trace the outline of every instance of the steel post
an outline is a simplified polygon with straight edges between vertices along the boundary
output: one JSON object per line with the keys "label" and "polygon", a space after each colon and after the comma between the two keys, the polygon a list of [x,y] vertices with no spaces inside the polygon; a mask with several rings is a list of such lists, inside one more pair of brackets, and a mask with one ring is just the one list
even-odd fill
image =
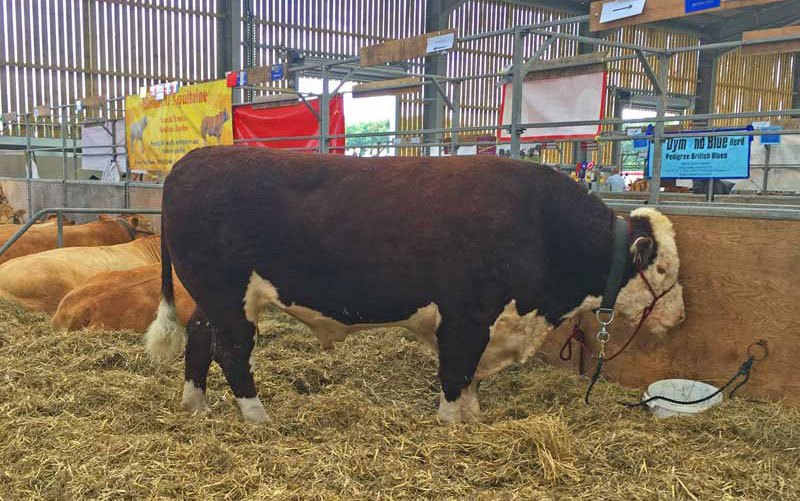
{"label": "steel post", "polygon": [[768,194],[768,179],[770,168],[771,145],[765,145],[766,150],[765,155],[765,164],[763,169],[762,192],[762,196]]}
{"label": "steel post", "polygon": [[[659,202],[661,182],[661,159],[663,147],[664,125],[664,121],[660,120],[655,123],[653,142],[653,160],[650,169],[650,190],[649,203],[656,206]],[[667,78],[670,60],[670,55],[658,55],[658,62],[659,66],[657,76],[659,84],[657,88],[657,106],[656,110],[658,119],[662,119],[665,115],[666,111],[668,84]]]}
{"label": "steel post", "polygon": [[63,237],[63,216],[62,212],[58,211],[57,214],[57,248],[61,248],[64,246]]}
{"label": "steel post", "polygon": [[451,102],[452,106],[451,113],[452,111],[451,125],[452,129],[451,136],[451,155],[457,155],[458,149],[458,129],[460,125],[460,91],[461,85],[460,81],[454,81],[452,84],[452,95]]}
{"label": "steel post", "polygon": [[323,78],[322,79],[322,93],[319,102],[320,107],[319,134],[319,151],[321,154],[325,154],[329,153],[329,145],[328,141],[330,117],[330,103],[328,68],[323,66],[322,71]]}
{"label": "steel post", "polygon": [[523,46],[525,34],[519,27],[514,29],[512,70],[512,111],[510,137],[511,135],[510,148],[511,158],[520,159],[521,136],[522,130],[520,127],[522,106],[523,88],[523,77],[522,73],[523,67],[524,46]]}

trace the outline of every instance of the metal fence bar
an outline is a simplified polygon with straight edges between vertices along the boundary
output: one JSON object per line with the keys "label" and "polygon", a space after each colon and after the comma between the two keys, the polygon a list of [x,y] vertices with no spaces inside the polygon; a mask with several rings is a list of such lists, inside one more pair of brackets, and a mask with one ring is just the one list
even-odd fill
{"label": "metal fence bar", "polygon": [[74,208],[61,207],[57,208],[45,208],[40,210],[30,217],[26,223],[0,247],[0,257],[26,232],[41,218],[49,214],[57,214],[59,218],[59,228],[58,232],[62,235],[57,237],[63,245],[63,230],[60,220],[62,214],[67,213],[96,214],[161,214],[161,209],[131,209],[109,208]]}

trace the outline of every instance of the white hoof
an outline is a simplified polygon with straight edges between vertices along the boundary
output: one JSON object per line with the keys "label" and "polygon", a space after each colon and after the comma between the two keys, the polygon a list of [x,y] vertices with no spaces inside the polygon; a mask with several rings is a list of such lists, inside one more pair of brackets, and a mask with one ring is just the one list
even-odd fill
{"label": "white hoof", "polygon": [[258,424],[266,422],[270,419],[269,418],[263,405],[257,396],[253,398],[235,398],[246,422],[253,424]]}
{"label": "white hoof", "polygon": [[182,404],[186,410],[193,414],[204,414],[210,412],[210,408],[206,401],[204,391],[194,385],[193,381],[185,381],[182,398]]}
{"label": "white hoof", "polygon": [[447,401],[442,392],[440,395],[440,403],[437,415],[441,421],[449,423],[461,423],[461,411],[459,402],[460,398],[452,402]]}

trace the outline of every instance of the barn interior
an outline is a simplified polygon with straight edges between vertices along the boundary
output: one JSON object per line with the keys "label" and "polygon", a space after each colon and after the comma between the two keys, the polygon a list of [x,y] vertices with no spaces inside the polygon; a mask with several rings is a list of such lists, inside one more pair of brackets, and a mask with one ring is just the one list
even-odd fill
{"label": "barn interior", "polygon": [[[303,499],[418,498],[545,499],[800,499],[800,404],[796,308],[800,275],[800,11],[797,0],[412,0],[39,0],[28,2],[0,0],[0,126],[0,223],[0,294],[0,458],[5,465],[0,498],[250,498]],[[622,355],[601,368],[590,406],[582,401],[597,364],[599,320],[588,313],[553,330],[532,359],[484,382],[481,423],[445,427],[434,418],[439,394],[436,355],[400,329],[375,329],[349,338],[332,352],[322,351],[306,327],[277,310],[261,315],[256,355],[258,389],[273,421],[259,428],[242,422],[222,372],[214,366],[209,381],[210,415],[192,417],[181,409],[182,360],[155,366],[142,350],[141,335],[159,306],[159,256],[135,266],[121,264],[76,281],[69,297],[76,318],[10,301],[1,277],[10,251],[40,237],[43,253],[73,247],[77,232],[108,214],[145,218],[148,230],[120,221],[112,239],[92,245],[126,245],[129,239],[159,238],[163,180],[184,148],[167,151],[151,122],[160,107],[202,92],[219,97],[222,108],[186,112],[193,124],[179,140],[195,146],[224,144],[365,157],[505,156],[562,171],[623,217],[640,206],[655,207],[671,219],[680,255],[686,321],[661,337],[620,323],[612,324],[608,350]],[[736,394],[697,416],[658,420],[646,409],[627,410],[620,402],[637,402],[653,382],[677,378],[723,387],[735,374],[746,380]],[[742,150],[719,146],[730,162],[690,162],[696,149],[743,140]],[[99,301],[110,309],[103,322],[96,321]],[[616,192],[608,179],[622,175],[624,189]],[[184,297],[183,323],[193,301]]]}

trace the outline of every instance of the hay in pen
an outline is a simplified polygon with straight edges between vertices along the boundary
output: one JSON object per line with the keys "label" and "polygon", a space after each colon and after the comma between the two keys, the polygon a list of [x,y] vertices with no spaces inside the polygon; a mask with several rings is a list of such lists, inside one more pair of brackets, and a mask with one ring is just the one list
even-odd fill
{"label": "hay in pen", "polygon": [[438,395],[435,356],[402,330],[376,330],[354,335],[332,352],[323,352],[305,327],[276,312],[263,316],[260,327],[269,337],[257,350],[257,385],[273,421],[266,426],[245,425],[219,369],[213,368],[209,380],[210,415],[194,419],[181,409],[182,360],[159,369],[145,357],[139,334],[124,332],[53,333],[46,316],[27,313],[11,302],[0,302],[0,499],[542,499],[633,500],[676,499],[800,499],[800,410],[779,404],[733,400],[694,418],[657,420],[644,411],[625,411],[615,401],[636,398],[638,394],[609,383],[598,384],[590,407],[581,402],[586,381],[533,360],[485,381],[481,388],[484,423],[454,426],[441,425],[435,417]]}

